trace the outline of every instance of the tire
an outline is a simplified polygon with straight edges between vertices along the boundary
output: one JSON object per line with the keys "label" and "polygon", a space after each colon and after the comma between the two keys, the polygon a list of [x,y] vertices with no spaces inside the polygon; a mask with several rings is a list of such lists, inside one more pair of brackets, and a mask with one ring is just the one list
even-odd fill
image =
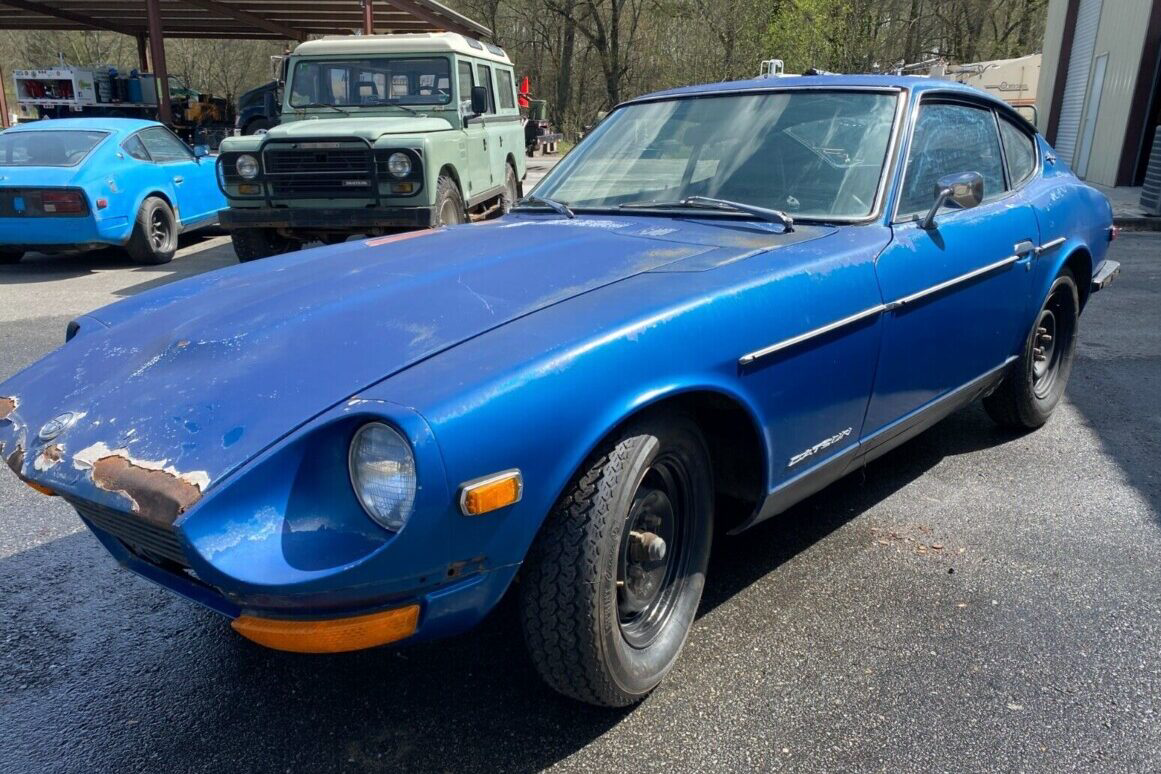
{"label": "tire", "polygon": [[514,167],[510,164],[506,164],[506,171],[504,192],[501,196],[500,210],[501,214],[506,214],[510,212],[515,203],[520,197],[520,187]]}
{"label": "tire", "polygon": [[127,250],[131,258],[137,263],[147,265],[159,265],[169,263],[173,258],[177,249],[177,228],[176,219],[170,206],[161,198],[152,196],[146,198],[138,212],[135,225],[127,246]]}
{"label": "tire", "polygon": [[999,425],[1026,430],[1036,429],[1046,423],[1063,395],[1073,366],[1079,319],[1079,295],[1075,277],[1066,268],[1055,280],[1027,338],[1023,350],[998,388],[983,400],[984,409]]}
{"label": "tire", "polygon": [[251,135],[260,133],[264,133],[273,127],[273,122],[267,119],[256,119],[249,122],[243,130],[243,135]]}
{"label": "tire", "polygon": [[248,228],[230,231],[231,239],[235,253],[240,262],[247,262],[293,251],[300,248],[301,244],[296,241],[283,236],[273,229]]}
{"label": "tire", "polygon": [[0,250],[0,265],[9,265],[19,263],[23,258],[25,253],[23,251],[13,250]]}
{"label": "tire", "polygon": [[[658,685],[676,661],[692,625],[702,592],[713,532],[713,480],[706,445],[694,421],[682,416],[658,416],[634,425],[590,458],[548,517],[527,558],[519,586],[520,618],[526,644],[535,668],[549,685],[566,696],[598,706],[627,706],[643,699]],[[643,555],[658,535],[665,541],[663,559]]]}
{"label": "tire", "polygon": [[446,175],[441,175],[438,180],[433,214],[432,227],[440,227],[461,224],[467,222],[465,203],[457,185],[451,177]]}

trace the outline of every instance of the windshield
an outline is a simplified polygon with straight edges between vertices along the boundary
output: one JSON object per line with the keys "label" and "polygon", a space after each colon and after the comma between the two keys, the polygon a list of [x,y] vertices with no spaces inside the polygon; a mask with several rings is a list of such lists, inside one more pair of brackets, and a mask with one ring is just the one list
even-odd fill
{"label": "windshield", "polygon": [[872,214],[887,152],[898,96],[894,93],[839,91],[786,91],[782,92],[677,99],[629,105],[614,112],[537,186],[534,194],[561,202],[575,209],[614,208],[618,205],[675,202],[690,197],[712,197],[785,212],[793,217],[821,219],[859,219]]}
{"label": "windshield", "polygon": [[322,105],[341,107],[357,107],[389,104],[435,105],[447,104],[451,99],[450,64],[447,58],[435,57],[391,58],[384,57],[334,60],[302,60],[295,64],[288,103],[293,107],[308,107]]}
{"label": "windshield", "polygon": [[76,166],[108,133],[99,131],[48,130],[29,131],[0,132],[0,165],[9,166]]}

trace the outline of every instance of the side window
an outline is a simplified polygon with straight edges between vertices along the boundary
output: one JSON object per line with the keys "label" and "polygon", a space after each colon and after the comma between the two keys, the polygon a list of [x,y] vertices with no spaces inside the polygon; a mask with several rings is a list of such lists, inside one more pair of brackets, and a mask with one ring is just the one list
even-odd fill
{"label": "side window", "polygon": [[473,74],[472,63],[465,61],[458,61],[458,76],[459,98],[462,111],[466,111],[468,105],[470,105],[471,90],[473,86]]}
{"label": "side window", "polygon": [[144,145],[153,161],[160,163],[179,161],[186,161],[192,159],[192,154],[185,144],[164,127],[151,127],[140,132],[138,136]]}
{"label": "side window", "polygon": [[1000,116],[1000,133],[1006,157],[1011,186],[1015,187],[1026,181],[1035,172],[1036,162],[1036,148],[1034,139],[1025,131],[1019,128],[1008,118]]}
{"label": "side window", "polygon": [[488,93],[488,113],[491,114],[495,113],[495,108],[496,102],[491,77],[490,67],[483,65],[477,65],[478,85],[486,86]]}
{"label": "side window", "polygon": [[151,161],[150,157],[139,136],[135,134],[126,140],[122,145],[124,151],[133,158],[144,161]]}
{"label": "side window", "polygon": [[515,100],[513,83],[511,71],[499,69],[496,71],[497,83],[497,89],[500,108],[505,110],[515,108]]}
{"label": "side window", "polygon": [[995,118],[990,110],[957,104],[922,103],[912,137],[898,209],[898,216],[927,212],[934,200],[936,182],[945,176],[968,172],[977,172],[983,175],[985,200],[1005,191],[1002,159]]}

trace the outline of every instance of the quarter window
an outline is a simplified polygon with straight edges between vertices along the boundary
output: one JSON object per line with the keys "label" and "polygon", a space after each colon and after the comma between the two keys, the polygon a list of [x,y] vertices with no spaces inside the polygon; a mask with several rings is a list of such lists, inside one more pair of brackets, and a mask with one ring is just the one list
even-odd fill
{"label": "quarter window", "polygon": [[942,177],[968,172],[977,172],[983,176],[985,199],[992,198],[1005,191],[1002,159],[994,115],[990,110],[957,104],[928,103],[921,105],[917,122],[912,137],[898,211],[900,216],[926,212],[934,202],[936,184]]}
{"label": "quarter window", "polygon": [[141,131],[138,136],[154,162],[161,163],[190,160],[192,155],[186,145],[169,131],[163,127],[154,127]]}
{"label": "quarter window", "polygon": [[150,161],[150,157],[141,140],[137,135],[133,135],[124,142],[122,146],[126,153],[133,158],[144,161]]}
{"label": "quarter window", "polygon": [[1008,118],[1001,116],[999,121],[1001,135],[1008,167],[1009,177],[1012,188],[1020,185],[1032,175],[1036,166],[1036,154],[1034,140],[1023,130],[1019,128]]}

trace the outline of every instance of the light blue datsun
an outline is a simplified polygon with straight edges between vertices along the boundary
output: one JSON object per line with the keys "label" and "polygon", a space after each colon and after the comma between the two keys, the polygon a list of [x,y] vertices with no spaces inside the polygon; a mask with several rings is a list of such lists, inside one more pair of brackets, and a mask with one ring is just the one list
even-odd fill
{"label": "light blue datsun", "polygon": [[202,146],[192,150],[162,124],[146,120],[115,118],[80,118],[37,121],[0,132],[0,263],[17,263],[27,251],[49,252],[123,245],[135,262],[160,265],[171,260],[177,248],[177,234],[215,223],[225,200],[217,186],[214,164]]}
{"label": "light blue datsun", "polygon": [[1119,268],[1105,257],[1113,232],[1108,201],[1078,179],[1024,120],[1006,105],[968,87],[918,77],[786,77],[702,86],[634,99],[618,107],[508,215],[493,222],[381,237],[299,252],[178,281],[84,316],[70,324],[69,343],[0,385],[0,442],[8,466],[35,489],[66,498],[111,553],[131,570],[228,616],[237,632],[267,646],[297,651],[339,651],[458,633],[480,621],[511,587],[518,598],[525,641],[543,678],[567,695],[600,705],[627,705],[647,695],[674,665],[698,608],[713,534],[747,529],[901,443],[977,397],[998,422],[1028,430],[1044,423],[1060,401],[1073,364],[1079,313]]}

